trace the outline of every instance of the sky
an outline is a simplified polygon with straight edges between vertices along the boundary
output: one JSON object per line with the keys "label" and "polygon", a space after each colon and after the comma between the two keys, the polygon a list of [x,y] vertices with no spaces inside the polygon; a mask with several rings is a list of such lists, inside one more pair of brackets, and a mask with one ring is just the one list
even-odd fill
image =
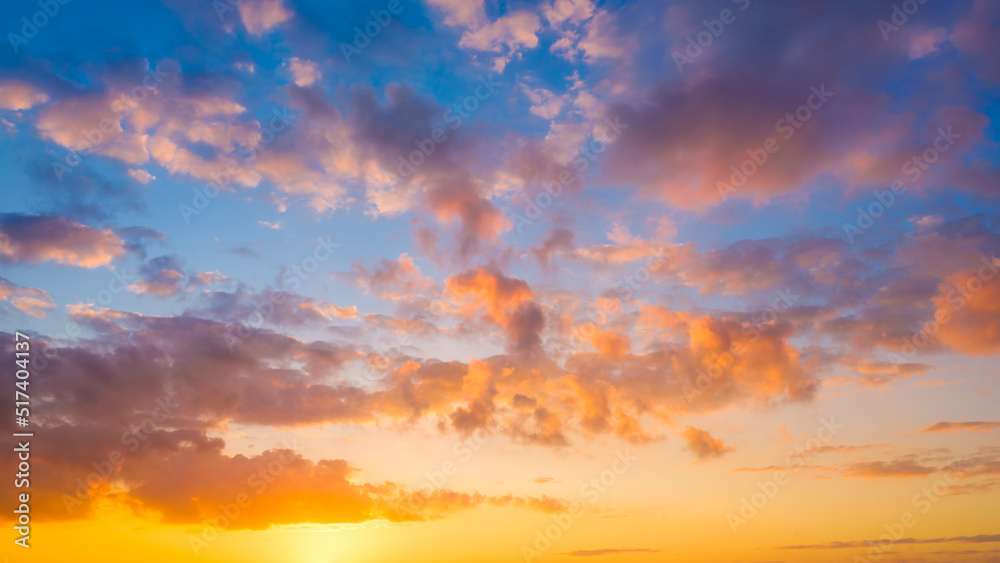
{"label": "sky", "polygon": [[6,561],[385,563],[389,562],[1000,562],[1000,257],[1000,137],[1000,2],[919,0],[762,3],[757,0],[382,0],[347,2],[312,0],[10,0],[0,13],[0,316],[5,394],[16,410],[0,418]]}

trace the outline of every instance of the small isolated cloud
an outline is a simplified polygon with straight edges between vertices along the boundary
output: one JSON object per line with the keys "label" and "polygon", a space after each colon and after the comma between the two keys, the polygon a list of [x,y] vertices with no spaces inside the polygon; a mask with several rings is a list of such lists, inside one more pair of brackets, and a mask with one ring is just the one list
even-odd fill
{"label": "small isolated cloud", "polygon": [[39,319],[46,319],[50,309],[55,307],[54,301],[48,293],[40,289],[20,286],[0,276],[0,312],[8,304],[20,312]]}
{"label": "small isolated cloud", "polygon": [[8,80],[0,83],[0,109],[14,110],[16,111],[29,109],[38,104],[43,103],[49,99],[48,95],[35,87],[19,80]]}
{"label": "small isolated cloud", "polygon": [[948,34],[945,28],[920,29],[910,35],[907,47],[909,59],[918,59],[923,57],[938,50],[941,43],[947,40]]}
{"label": "small isolated cloud", "polygon": [[[921,539],[909,538],[895,539],[893,543],[898,545],[905,544],[926,544],[949,543],[987,543],[1000,542],[1000,534],[983,534],[974,536],[961,536]],[[838,549],[868,547],[876,543],[874,539],[864,541],[837,541],[821,544],[781,546],[777,549],[798,550],[831,549]]]}
{"label": "small isolated cloud", "polygon": [[980,421],[958,422],[942,421],[921,429],[918,433],[945,433],[961,431],[972,432],[997,430],[1000,426],[1000,421]]}
{"label": "small isolated cloud", "polygon": [[238,7],[243,23],[249,33],[253,35],[260,35],[291,19],[293,14],[285,7],[282,0],[244,0]]}
{"label": "small isolated cloud", "polygon": [[735,451],[735,448],[726,445],[723,440],[712,437],[710,433],[704,430],[687,425],[682,432],[682,437],[686,440],[687,444],[686,449],[694,453],[699,460],[718,458],[728,453]]}
{"label": "small isolated cloud", "polygon": [[308,60],[293,57],[287,61],[286,65],[292,74],[295,84],[303,87],[311,85],[322,77],[322,75],[317,64]]}
{"label": "small isolated cloud", "polygon": [[934,467],[924,466],[911,459],[898,459],[891,461],[875,461],[854,463],[844,467],[843,474],[848,477],[871,478],[898,477],[910,477],[928,475],[938,470]]}
{"label": "small isolated cloud", "polygon": [[138,182],[144,185],[148,184],[151,180],[155,180],[157,178],[147,171],[142,169],[128,169],[128,175]]}
{"label": "small isolated cloud", "polygon": [[282,226],[281,221],[271,222],[265,221],[260,219],[257,223],[267,228],[274,230],[279,230]]}
{"label": "small isolated cloud", "polygon": [[216,271],[209,271],[199,272],[191,276],[188,282],[188,287],[205,287],[226,282],[229,281],[229,277],[220,273],[217,269]]}
{"label": "small isolated cloud", "polygon": [[551,477],[537,477],[532,480],[533,483],[540,484],[556,483],[560,482]]}
{"label": "small isolated cloud", "polygon": [[161,256],[151,260],[142,266],[139,271],[142,278],[127,287],[128,291],[141,295],[150,295],[162,298],[179,294],[183,289],[183,284],[185,276],[176,256]]}
{"label": "small isolated cloud", "polygon": [[114,259],[125,253],[125,245],[122,239],[109,229],[95,229],[63,217],[43,215],[0,214],[0,262],[37,264],[41,262],[52,261],[59,264],[91,268],[107,265]]}

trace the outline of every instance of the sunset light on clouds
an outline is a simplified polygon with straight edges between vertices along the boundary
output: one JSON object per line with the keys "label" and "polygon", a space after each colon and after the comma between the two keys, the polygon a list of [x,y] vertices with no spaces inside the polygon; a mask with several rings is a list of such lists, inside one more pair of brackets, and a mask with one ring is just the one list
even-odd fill
{"label": "sunset light on clouds", "polygon": [[7,44],[0,49],[0,319],[9,410],[1,417],[5,561],[388,563],[393,562],[1000,562],[1000,152],[1000,2],[989,0],[819,1],[695,0],[380,0],[349,2],[310,0],[11,0],[0,9]]}

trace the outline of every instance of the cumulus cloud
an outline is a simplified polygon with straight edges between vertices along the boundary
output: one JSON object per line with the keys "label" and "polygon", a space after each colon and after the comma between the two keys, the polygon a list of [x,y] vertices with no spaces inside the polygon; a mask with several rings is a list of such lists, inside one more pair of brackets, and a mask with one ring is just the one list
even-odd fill
{"label": "cumulus cloud", "polygon": [[125,245],[121,238],[110,230],[92,228],[63,217],[40,215],[9,214],[0,214],[0,260],[7,263],[18,263],[35,264],[47,261],[52,261],[59,264],[90,268],[105,266],[125,253]]}
{"label": "cumulus cloud", "polygon": [[292,75],[295,84],[304,87],[310,85],[322,77],[319,67],[316,63],[308,60],[292,57],[285,63]]}
{"label": "cumulus cloud", "polygon": [[707,431],[687,425],[682,432],[682,436],[687,443],[686,448],[693,453],[700,460],[712,459],[721,457],[728,453],[735,451],[733,447],[726,445],[723,440],[712,437]]}
{"label": "cumulus cloud", "polygon": [[28,83],[15,79],[10,79],[0,82],[0,109],[15,110],[15,111],[26,110],[43,103],[49,100],[49,96],[43,91]]}
{"label": "cumulus cloud", "polygon": [[238,8],[242,21],[247,31],[253,35],[261,35],[275,28],[291,19],[293,14],[284,4],[284,0],[245,0],[239,3]]}

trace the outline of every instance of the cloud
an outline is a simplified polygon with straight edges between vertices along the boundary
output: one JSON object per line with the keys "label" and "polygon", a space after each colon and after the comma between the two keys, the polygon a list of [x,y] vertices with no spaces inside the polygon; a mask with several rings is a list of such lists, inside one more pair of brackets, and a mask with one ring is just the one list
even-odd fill
{"label": "cloud", "polygon": [[0,302],[4,302],[5,308],[7,304],[25,314],[38,319],[46,319],[49,313],[48,309],[56,307],[54,301],[48,293],[40,289],[20,286],[0,276]]}
{"label": "cloud", "polygon": [[555,0],[551,3],[543,6],[542,12],[548,22],[551,26],[556,27],[565,22],[578,24],[590,18],[594,11],[595,7],[591,0]]}
{"label": "cloud", "polygon": [[[534,48],[538,43],[537,33],[541,28],[541,21],[537,15],[526,10],[510,11],[492,22],[487,19],[483,0],[430,0],[429,3],[443,12],[445,25],[466,28],[459,42],[460,47],[482,51],[499,52],[505,48],[510,53],[516,53],[521,47]],[[503,63],[498,68],[502,73]]]}
{"label": "cloud", "polygon": [[996,4],[987,0],[974,0],[970,14],[954,26],[948,38],[958,49],[975,57],[978,69],[983,77],[992,81],[1000,80],[1000,63],[992,55],[1000,46],[1000,41],[995,34],[993,25],[999,16]]}
{"label": "cloud", "polygon": [[948,433],[961,431],[972,432],[982,432],[991,431],[1000,428],[1000,421],[981,421],[955,422],[943,421],[928,426],[918,431],[918,433]]}
{"label": "cloud", "polygon": [[[909,538],[902,538],[897,540],[893,540],[893,544],[901,545],[914,544],[959,543],[987,543],[1000,542],[1000,534],[983,534],[972,536],[959,536],[921,539]],[[865,540],[867,541],[833,542],[822,544],[781,546],[777,549],[803,550],[826,549],[866,548],[877,542],[874,540]]]}
{"label": "cloud", "polygon": [[[863,19],[841,5],[807,9],[803,4],[782,15],[790,23],[820,17],[841,23],[840,30],[855,29],[862,40],[849,46],[838,42],[831,31],[810,29],[807,36],[794,32],[776,40],[765,25],[755,25],[738,34],[721,34],[705,52],[661,84],[604,103],[604,113],[629,125],[610,149],[603,169],[606,180],[634,184],[643,196],[688,209],[704,211],[737,197],[761,206],[776,201],[807,200],[819,180],[834,181],[850,194],[903,179],[913,192],[937,190],[953,178],[962,177],[964,189],[989,194],[997,176],[991,166],[967,167],[964,161],[992,144],[983,132],[990,119],[978,109],[949,100],[932,112],[891,106],[884,82],[870,78],[897,69],[909,60],[895,43],[883,42],[879,34],[865,34]],[[900,167],[935,142],[941,128],[951,127],[960,136],[931,169],[913,177],[904,176]],[[764,64],[760,58],[723,56],[735,47],[747,53],[778,52],[790,54],[777,64]],[[767,156],[761,147],[769,137],[777,143],[774,153]],[[848,68],[841,61],[865,58],[865,65]],[[680,34],[672,52],[681,54],[687,46]],[[749,11],[741,16],[760,24],[759,16]],[[915,44],[918,53],[929,49],[927,40]],[[759,165],[749,158],[756,153]],[[934,72],[924,79],[934,81]],[[821,88],[830,94],[817,95]]]}
{"label": "cloud", "polygon": [[285,63],[292,75],[295,84],[303,87],[308,86],[320,79],[322,75],[317,64],[308,60],[292,57]]}
{"label": "cloud", "polygon": [[[337,306],[319,299],[308,297],[292,292],[268,287],[258,293],[245,286],[240,285],[233,291],[212,291],[203,293],[189,312],[229,323],[259,327],[263,325],[288,328],[321,323],[335,319],[356,319],[358,315],[356,306]],[[200,286],[210,282],[226,281],[227,277],[202,272],[202,278],[192,277],[188,285]],[[210,278],[205,280],[205,273]]]}
{"label": "cloud", "polygon": [[161,298],[175,296],[184,290],[185,275],[176,256],[161,256],[150,260],[139,268],[141,278],[126,288],[130,292],[142,295],[150,295]]}
{"label": "cloud", "polygon": [[687,425],[682,432],[682,436],[687,443],[686,448],[697,456],[699,460],[718,458],[735,451],[735,448],[726,445],[723,440],[714,438],[706,431]]}
{"label": "cloud", "polygon": [[437,291],[436,283],[428,277],[423,276],[419,268],[407,253],[403,253],[395,260],[381,259],[371,268],[364,266],[360,261],[352,264],[353,274],[348,274],[344,276],[357,285],[363,288],[366,293],[379,296],[384,299],[397,300],[404,300],[419,297],[426,297]]}
{"label": "cloud", "polygon": [[48,101],[49,97],[46,93],[32,85],[16,79],[10,79],[0,82],[0,109],[14,110],[16,111],[29,109],[37,105]]}
{"label": "cloud", "polygon": [[973,355],[991,355],[1000,352],[1000,280],[997,275],[1000,271],[1000,259],[989,259],[983,256],[979,268],[954,274],[941,284],[938,293],[931,299],[935,307],[933,324],[938,325],[937,339],[943,344],[963,353]]}
{"label": "cloud", "polygon": [[[550,497],[522,497],[459,492],[437,488],[429,495],[391,483],[356,483],[358,470],[343,459],[309,460],[289,447],[273,448],[252,456],[223,454],[224,440],[207,437],[201,429],[175,429],[177,419],[164,419],[140,433],[126,428],[106,425],[71,426],[59,424],[46,427],[49,443],[33,448],[33,508],[50,520],[73,520],[94,516],[102,503],[110,503],[122,510],[161,518],[164,523],[198,525],[219,515],[221,507],[249,498],[227,525],[228,530],[263,530],[275,525],[306,523],[350,523],[385,518],[395,521],[420,521],[440,518],[457,511],[483,505],[512,506],[549,513],[565,508],[565,503]],[[95,472],[93,464],[109,464],[113,469],[107,480],[81,479]],[[94,452],[113,452],[121,457],[95,456]]]}
{"label": "cloud", "polygon": [[238,9],[243,23],[248,32],[252,35],[260,36],[284,23],[292,18],[293,13],[286,8],[283,0],[244,0],[238,4]]}
{"label": "cloud", "polygon": [[859,462],[849,464],[843,468],[843,474],[849,477],[872,478],[905,477],[923,476],[936,472],[938,468],[922,465],[912,459],[902,458],[890,461],[881,461]]}
{"label": "cloud", "polygon": [[128,175],[138,182],[144,185],[148,184],[151,180],[155,180],[157,178],[147,171],[142,169],[128,169]]}
{"label": "cloud", "polygon": [[125,253],[125,245],[121,238],[110,230],[92,228],[63,217],[7,213],[0,215],[0,262],[34,264],[50,261],[60,264],[89,268],[105,266]]}

